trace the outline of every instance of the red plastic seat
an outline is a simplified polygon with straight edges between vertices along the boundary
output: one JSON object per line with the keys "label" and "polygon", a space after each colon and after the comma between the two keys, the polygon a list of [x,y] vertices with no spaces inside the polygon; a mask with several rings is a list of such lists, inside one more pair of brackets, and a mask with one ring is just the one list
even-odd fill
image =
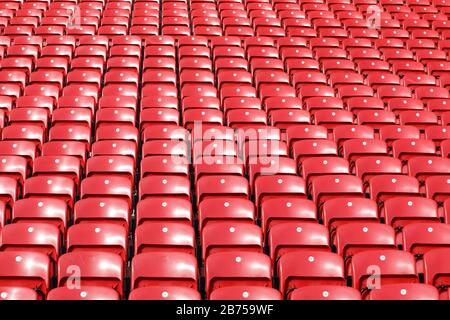
{"label": "red plastic seat", "polygon": [[85,165],[86,155],[86,148],[84,143],[76,141],[50,141],[43,144],[42,149],[42,156],[70,156],[78,158],[82,167],[86,166]]}
{"label": "red plastic seat", "polygon": [[112,288],[122,295],[123,291],[124,269],[123,262],[120,256],[112,253],[102,252],[90,252],[73,252],[62,255],[59,259],[57,268],[58,270],[58,286],[69,286],[73,285],[72,281],[73,273],[77,274],[80,286],[96,286]]}
{"label": "red plastic seat", "polygon": [[424,255],[424,282],[428,284],[438,288],[441,296],[448,296],[449,277],[449,273],[448,260],[450,256],[450,248],[443,248],[441,249],[436,249],[430,251]]}
{"label": "red plastic seat", "polygon": [[195,232],[192,227],[182,223],[176,222],[171,222],[169,218],[166,222],[158,222],[154,221],[150,223],[145,223],[138,226],[135,232],[135,255],[148,252],[180,252],[194,255],[195,251]]}
{"label": "red plastic seat", "polygon": [[209,297],[214,290],[222,287],[242,285],[249,286],[254,286],[271,287],[272,283],[272,268],[270,258],[262,253],[246,252],[221,252],[210,255],[206,260],[205,267],[206,295]]}
{"label": "red plastic seat", "polygon": [[131,207],[133,196],[132,197],[133,191],[132,184],[129,178],[122,177],[118,176],[100,175],[95,176],[87,177],[81,183],[80,199],[103,197],[110,197],[124,199],[128,202],[130,207]]}
{"label": "red plastic seat", "polygon": [[22,186],[26,178],[29,171],[27,164],[27,159],[19,155],[0,155],[0,172],[3,177],[9,177],[14,178],[18,182],[20,186]]}
{"label": "red plastic seat", "polygon": [[186,141],[188,137],[189,132],[185,128],[178,126],[170,124],[153,124],[146,128],[143,133],[143,141],[145,142],[151,140],[168,140],[177,141],[177,142],[181,140]]}
{"label": "red plastic seat", "polygon": [[20,140],[33,142],[40,151],[40,149],[45,138],[45,133],[43,128],[39,126],[31,125],[18,124],[16,125],[12,125],[5,127],[2,131],[2,140],[6,141],[9,140]]}
{"label": "red plastic seat", "polygon": [[180,198],[190,200],[191,195],[190,184],[189,180],[185,177],[172,175],[168,176],[149,175],[148,177],[142,178],[139,184],[139,198],[140,200],[144,199],[148,197],[163,196],[167,196]]}
{"label": "red plastic seat", "polygon": [[32,252],[45,254],[47,256],[55,263],[60,252],[61,242],[60,231],[56,226],[42,223],[37,223],[23,222],[21,223],[15,223],[6,225],[1,231],[1,239],[0,250],[3,251],[26,252]]}
{"label": "red plastic seat", "polygon": [[204,260],[212,254],[219,252],[237,251],[242,252],[262,252],[263,244],[263,239],[261,230],[258,226],[246,223],[224,222],[219,222],[207,225],[202,230],[201,236],[202,250],[202,256]]}
{"label": "red plastic seat", "polygon": [[437,115],[431,112],[427,111],[403,111],[399,117],[401,125],[412,125],[419,129],[423,131],[428,127],[438,124],[438,120]]}
{"label": "red plastic seat", "polygon": [[147,223],[168,221],[191,225],[193,217],[191,202],[185,199],[174,198],[170,198],[162,196],[156,197],[147,198],[138,202],[136,209],[136,224],[139,225]]}
{"label": "red plastic seat", "polygon": [[428,156],[434,158],[436,151],[436,147],[433,141],[421,139],[399,139],[394,141],[392,145],[392,150],[393,156],[402,160],[409,160],[414,158],[418,156]]}
{"label": "red plastic seat", "polygon": [[449,176],[450,171],[449,170],[450,160],[448,159],[436,156],[415,156],[417,157],[410,158],[407,165],[409,175],[416,177],[419,181],[423,182],[429,177],[434,175],[445,176]]}
{"label": "red plastic seat", "polygon": [[295,141],[292,145],[292,150],[291,152],[293,157],[297,162],[301,162],[312,157],[316,158],[319,157],[325,157],[338,156],[338,149],[336,143],[333,141],[322,139],[309,139],[305,140],[301,140]]}
{"label": "red plastic seat", "polygon": [[372,177],[369,183],[369,192],[372,199],[378,202],[380,201],[384,201],[390,198],[401,196],[417,196],[420,194],[419,185],[419,181],[413,177],[402,175],[380,175]]}
{"label": "red plastic seat", "polygon": [[179,286],[160,286],[156,285],[154,286],[138,288],[131,291],[128,300],[201,300],[200,294],[197,290],[190,288]]}
{"label": "red plastic seat", "polygon": [[438,202],[443,202],[449,197],[450,193],[450,179],[446,176],[432,176],[425,180],[425,193],[428,198],[433,199]]}
{"label": "red plastic seat", "polygon": [[81,176],[81,170],[80,161],[77,157],[69,156],[58,155],[56,156],[42,156],[35,159],[33,166],[33,176],[43,176],[52,177],[57,176],[68,177],[74,180],[77,186]]}
{"label": "red plastic seat", "polygon": [[397,124],[396,123],[396,117],[394,113],[390,111],[380,110],[363,110],[357,113],[357,123],[363,125],[369,126],[376,130],[379,130],[383,127]]}
{"label": "red plastic seat", "polygon": [[95,100],[93,97],[77,95],[75,96],[63,96],[58,99],[58,107],[61,108],[85,108],[89,109],[93,113],[94,113],[95,105]]}
{"label": "red plastic seat", "polygon": [[245,178],[238,176],[233,176],[203,176],[198,179],[196,186],[197,204],[203,200],[210,197],[217,196],[226,195],[227,197],[238,198],[243,198],[245,199],[249,197],[249,187],[248,182]]}
{"label": "red plastic seat", "polygon": [[142,253],[135,256],[132,261],[131,266],[131,286],[132,290],[138,288],[155,286],[156,285],[179,286],[197,289],[198,285],[198,271],[197,262],[194,256],[186,253],[174,252],[154,252],[150,253]]}
{"label": "red plastic seat", "polygon": [[26,198],[39,198],[44,197],[52,199],[59,199],[63,200],[67,203],[70,208],[72,208],[75,200],[76,194],[76,187],[74,181],[70,178],[66,177],[52,176],[34,176],[26,180],[24,184],[23,197]]}
{"label": "red plastic seat", "polygon": [[116,224],[124,227],[128,229],[130,220],[130,212],[127,200],[109,197],[103,198],[90,198],[78,200],[75,204],[73,218],[75,224],[92,223],[107,224]]}
{"label": "red plastic seat", "polygon": [[118,292],[111,288],[98,286],[83,286],[80,288],[75,288],[61,287],[55,288],[49,291],[46,298],[48,300],[121,300]]}
{"label": "red plastic seat", "polygon": [[130,179],[130,181],[134,181],[135,170],[134,168],[135,164],[133,159],[131,157],[119,155],[98,155],[89,159],[86,164],[86,176],[104,175],[117,176],[121,176]]}
{"label": "red plastic seat", "polygon": [[434,287],[430,285],[415,283],[413,284],[403,283],[401,284],[386,284],[381,287],[377,289],[373,290],[367,295],[366,300],[439,300],[439,291]]}
{"label": "red plastic seat", "polygon": [[410,223],[419,222],[439,222],[438,208],[436,202],[430,199],[415,197],[407,197],[402,196],[385,200],[381,213],[387,224],[390,224],[398,230]]}
{"label": "red plastic seat", "polygon": [[[144,158],[150,156],[169,156],[188,157],[188,153],[187,144],[184,142],[173,140],[175,141],[167,140],[154,140],[152,141],[148,141],[143,144],[142,150],[142,154]],[[132,148],[136,149],[134,143]],[[95,144],[92,146],[94,147],[97,145]]]}
{"label": "red plastic seat", "polygon": [[38,300],[38,293],[34,290],[32,288],[28,288],[20,286],[13,286],[7,285],[9,286],[4,286],[0,287],[0,300]]}
{"label": "red plastic seat", "polygon": [[8,286],[29,288],[35,290],[41,297],[42,300],[47,293],[50,287],[50,282],[53,275],[50,258],[44,254],[40,253],[26,252],[19,252],[12,251],[8,252],[0,252],[0,281],[1,287]]}
{"label": "red plastic seat", "polygon": [[139,141],[139,133],[137,128],[133,126],[129,125],[123,125],[105,124],[96,129],[96,141],[113,140],[124,140],[131,141],[137,144]]}
{"label": "red plastic seat", "polygon": [[238,223],[244,222],[253,224],[256,215],[255,212],[255,206],[250,200],[239,198],[231,198],[224,195],[222,196],[209,197],[201,201],[198,207],[198,212],[199,230],[202,230],[207,224],[214,224],[221,221],[225,221]]}
{"label": "red plastic seat", "polygon": [[313,116],[314,120],[314,124],[326,127],[329,129],[333,129],[339,126],[344,125],[349,125],[353,124],[353,115],[350,111],[344,110],[317,110]]}
{"label": "red plastic seat", "polygon": [[145,177],[151,175],[179,175],[183,176],[188,177],[189,173],[189,161],[187,157],[181,156],[174,154],[169,155],[154,155],[148,156],[142,159],[141,164],[141,177]]}
{"label": "red plastic seat", "polygon": [[351,139],[343,142],[342,147],[340,151],[344,158],[348,159],[350,162],[356,160],[360,158],[364,158],[370,156],[387,156],[388,152],[387,144],[383,141],[378,140],[374,139]]}
{"label": "red plastic seat", "polygon": [[398,159],[386,156],[365,156],[358,159],[353,163],[353,167],[352,169],[356,175],[362,179],[366,183],[370,181],[370,179],[376,176],[383,175],[402,174],[402,162]]}
{"label": "red plastic seat", "polygon": [[327,285],[314,285],[300,288],[293,290],[288,296],[290,300],[361,300],[361,296],[357,289],[343,286]]}
{"label": "red plastic seat", "polygon": [[448,126],[432,126],[426,129],[425,130],[425,139],[427,140],[431,140],[437,145],[435,146],[440,146],[443,141],[446,140],[450,139],[450,127]]}
{"label": "red plastic seat", "polygon": [[[385,250],[365,251],[357,253],[352,257],[351,268],[353,279],[353,287],[360,290],[364,290],[363,298],[371,291],[389,284],[398,283],[419,283],[414,257],[410,253],[398,250],[386,249]],[[377,274],[379,278],[373,278],[373,273]]]}
{"label": "red plastic seat", "polygon": [[390,147],[393,141],[399,139],[420,139],[420,130],[414,126],[408,125],[409,126],[399,125],[391,125],[393,126],[388,126],[381,128],[379,133],[380,139],[385,141]]}
{"label": "red plastic seat", "polygon": [[327,200],[323,205],[320,213],[325,226],[327,226],[333,234],[337,227],[350,223],[364,223],[379,222],[377,203],[373,200],[362,198],[352,198],[354,197],[345,199],[339,198]]}
{"label": "red plastic seat", "polygon": [[268,199],[261,203],[260,210],[261,225],[264,233],[266,234],[273,227],[278,224],[286,222],[295,222],[299,223],[304,222],[317,222],[317,214],[315,204],[310,200],[297,198],[281,197]]}
{"label": "red plastic seat", "polygon": [[92,121],[92,114],[90,109],[84,108],[59,108],[54,111],[52,115],[52,125],[55,126],[60,124],[81,125],[86,126],[90,128]]}
{"label": "red plastic seat", "polygon": [[285,254],[279,259],[277,268],[280,281],[280,291],[286,296],[290,290],[305,287],[316,285],[338,285],[345,286],[344,263],[343,258],[334,253],[318,251],[307,251],[303,252],[290,252]]}
{"label": "red plastic seat", "polygon": [[[424,254],[438,248],[450,248],[450,227],[448,224],[444,224],[437,222],[426,222],[420,223],[411,223],[404,227],[402,231],[402,245],[404,250],[410,252],[415,255],[420,260]],[[422,265],[418,265],[419,272],[422,271],[420,267]]]}
{"label": "red plastic seat", "polygon": [[[378,249],[397,249],[396,244],[396,237],[395,230],[388,225],[372,222],[356,222],[352,223],[348,223],[337,227],[332,240],[337,249],[337,253],[343,257],[348,268],[350,262],[353,256],[359,252]],[[351,271],[347,269],[347,274]]]}
{"label": "red plastic seat", "polygon": [[364,195],[363,184],[361,179],[352,175],[332,174],[333,175],[319,176],[314,178],[308,188],[308,192],[316,203],[320,204],[329,199],[343,197],[343,198],[354,197],[363,197]]}
{"label": "red plastic seat", "polygon": [[98,251],[105,252],[109,252],[120,256],[126,262],[128,248],[126,228],[120,225],[114,224],[91,222],[86,222],[86,223],[74,225],[69,228],[67,232],[67,252],[94,252]]}
{"label": "red plastic seat", "polygon": [[313,182],[314,177],[331,174],[350,174],[348,161],[342,158],[336,157],[315,157],[303,161],[300,166],[302,177],[309,183]]}
{"label": "red plastic seat", "polygon": [[275,289],[266,287],[254,286],[231,286],[227,287],[219,288],[212,292],[209,298],[211,300],[282,300],[280,292]]}
{"label": "red plastic seat", "polygon": [[85,145],[86,150],[90,150],[91,138],[91,129],[83,125],[60,124],[60,125],[52,127],[49,132],[49,142],[79,142]]}
{"label": "red plastic seat", "polygon": [[45,223],[52,224],[58,227],[64,235],[69,217],[69,211],[67,205],[64,201],[58,199],[44,198],[30,198],[28,199],[21,199],[14,204],[11,221],[14,223],[24,223],[28,224],[35,223]]}
{"label": "red plastic seat", "polygon": [[[272,226],[268,231],[268,245],[270,249],[271,258],[275,261],[281,256],[287,253],[292,252],[317,250],[330,251],[330,246],[328,230],[323,226],[319,224],[299,221],[295,222],[291,220],[293,222],[283,222]],[[285,221],[290,221],[286,219]]]}
{"label": "red plastic seat", "polygon": [[255,201],[256,207],[258,208],[267,200],[273,198],[286,197],[286,196],[290,197],[294,196],[302,198],[306,198],[306,188],[305,181],[300,177],[294,175],[278,174],[276,175],[261,175],[256,178],[254,183],[255,183],[254,189]]}

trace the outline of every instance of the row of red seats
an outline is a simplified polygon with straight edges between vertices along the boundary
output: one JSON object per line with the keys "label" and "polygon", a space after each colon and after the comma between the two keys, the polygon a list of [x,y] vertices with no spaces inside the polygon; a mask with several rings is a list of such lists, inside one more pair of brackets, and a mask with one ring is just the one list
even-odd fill
{"label": "row of red seats", "polygon": [[[335,2],[321,3],[303,3],[299,5],[287,2],[274,3],[264,2],[231,3],[224,1],[217,4],[193,3],[190,10],[185,2],[164,2],[161,7],[163,17],[161,33],[179,36],[191,34],[187,13],[192,12],[193,18],[194,34],[213,36],[222,35],[220,23],[224,24],[224,34],[244,36],[269,36],[276,37],[285,35],[284,27],[290,36],[313,36],[314,30],[302,25],[298,20],[307,17],[312,20],[323,36],[343,36],[347,34],[338,21],[334,19],[336,14],[339,19],[352,20],[345,26],[350,29],[353,37],[360,33],[365,35],[370,34],[373,38],[377,30],[366,28],[368,32],[361,33],[361,26],[364,30],[365,23],[359,23],[366,17],[375,11],[376,3],[370,2],[355,4]],[[160,5],[155,2],[145,2],[133,9],[133,17],[138,18],[149,16],[155,19],[148,20],[137,19],[128,31],[128,16],[132,13],[130,1],[105,3],[98,2],[82,4],[77,8],[75,4],[63,6],[53,3],[49,6],[45,2],[37,9],[35,5],[30,9],[20,9],[20,2],[5,3],[4,24],[6,34],[24,33],[34,26],[39,34],[57,34],[66,31],[75,34],[104,34],[112,36],[128,33],[144,35],[155,34],[159,32],[157,17]],[[436,35],[428,30],[422,31],[428,24],[418,22],[427,19],[440,22],[445,19],[449,9],[446,5],[434,7],[430,4],[405,6],[401,3],[382,4],[388,11],[378,15],[383,22],[385,18],[391,19],[390,13],[398,20],[411,19],[411,27],[419,29],[421,36],[430,38]],[[52,19],[48,23],[57,28],[38,27],[42,13],[39,9],[46,10],[45,18],[67,18],[56,21]],[[70,18],[75,10],[79,10],[81,28],[71,28]],[[25,12],[30,17],[7,19],[16,10]],[[402,26],[395,19],[391,22],[380,25],[396,30]],[[402,24],[408,30],[408,24]]]}
{"label": "row of red seats", "polygon": [[[441,262],[448,261],[449,249],[434,249],[424,255],[424,277],[426,285],[420,285],[413,256],[407,252],[386,249],[355,253],[350,264],[354,289],[363,289],[362,297],[370,299],[392,298],[397,299],[438,299],[439,293],[435,286],[447,285],[448,267]],[[361,299],[358,291],[345,287],[345,276],[344,260],[337,254],[319,251],[298,251],[284,254],[277,263],[276,271],[279,277],[281,293],[294,299],[299,298],[328,299],[330,292],[333,299]],[[272,286],[273,269],[269,257],[260,253],[231,251],[213,254],[207,259],[205,269],[206,291],[209,296],[215,294],[223,298],[249,298],[248,291],[259,292],[263,298],[280,299],[280,294],[273,290],[262,289]],[[136,293],[137,298],[171,298],[170,291],[184,293],[184,299],[198,299],[198,293],[187,288],[197,289],[198,271],[195,258],[189,254],[179,253],[156,252],[139,254],[132,259],[131,276],[132,297]],[[49,292],[50,298],[74,297],[79,293],[81,300],[86,297],[91,285],[105,287],[104,292],[100,289],[93,289],[92,293],[107,299],[116,299],[122,295],[124,275],[123,263],[119,256],[110,253],[88,252],[73,252],[61,256],[57,265],[58,284],[65,287]],[[41,253],[21,252],[0,252],[1,274],[7,275],[1,279],[8,281],[7,277],[13,277],[22,282],[24,298],[34,298],[25,288],[31,286],[39,289],[39,293],[45,296],[49,290],[49,285],[53,272],[49,258]],[[80,280],[87,288],[73,287],[79,291],[71,291],[71,276],[75,271],[80,275]],[[377,283],[371,277],[374,272],[381,275],[383,280]],[[8,288],[2,288],[3,297],[8,298]],[[229,289],[223,293],[214,293],[225,286]],[[443,291],[441,296],[448,299],[448,292]],[[111,292],[106,289],[111,287],[115,292]],[[22,293],[13,289],[11,293]],[[133,292],[139,288],[143,288],[137,293]],[[368,295],[366,289],[372,289]],[[165,284],[169,286],[162,289]]]}

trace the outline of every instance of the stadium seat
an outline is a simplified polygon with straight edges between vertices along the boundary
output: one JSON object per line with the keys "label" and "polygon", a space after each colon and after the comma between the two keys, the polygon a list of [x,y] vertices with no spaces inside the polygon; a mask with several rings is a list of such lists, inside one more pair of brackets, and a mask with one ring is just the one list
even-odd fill
{"label": "stadium seat", "polygon": [[283,300],[280,292],[275,289],[266,287],[254,286],[231,286],[219,288],[213,291],[210,296],[209,300]]}
{"label": "stadium seat", "polygon": [[[419,283],[419,279],[416,270],[414,256],[407,252],[389,249],[384,250],[366,251],[355,254],[352,258],[351,267],[353,287],[363,291],[363,299],[370,292],[386,285],[396,283],[400,284],[407,283]],[[376,274],[376,279],[372,276]]]}
{"label": "stadium seat", "polygon": [[74,287],[77,283],[74,283],[73,274],[78,275],[79,280],[79,285],[84,286],[97,286],[114,289],[121,297],[123,293],[124,267],[122,259],[119,255],[106,252],[87,251],[85,252],[73,252],[64,254],[59,259],[57,268],[58,276],[58,286]]}
{"label": "stadium seat", "polygon": [[436,249],[432,250],[425,254],[423,258],[424,272],[424,283],[431,285],[438,288],[441,297],[444,296],[448,296],[448,265],[443,262],[447,262],[448,260],[450,250],[447,248],[440,249]]}
{"label": "stadium seat", "polygon": [[[162,285],[167,284],[168,286],[173,285],[197,289],[198,285],[198,269],[196,259],[191,254],[176,252],[149,252],[135,255],[132,261],[131,272],[131,282],[132,290],[136,288],[151,287],[157,285]],[[149,268],[149,264],[151,261],[151,268]]]}
{"label": "stadium seat", "polygon": [[284,254],[291,252],[318,250],[329,251],[330,247],[328,231],[324,226],[314,223],[302,222],[285,222],[274,225],[268,230],[268,234],[267,241],[271,255],[271,258],[275,261]]}
{"label": "stadium seat", "polygon": [[109,252],[120,256],[123,260],[127,259],[128,244],[127,240],[126,228],[122,226],[114,224],[102,223],[103,224],[90,222],[88,223],[78,224],[70,227],[67,232],[67,238],[66,242],[67,252],[94,252],[98,251],[107,253]]}
{"label": "stadium seat", "polygon": [[327,285],[313,285],[311,286],[307,286],[293,290],[289,295],[289,300],[361,300],[361,294],[356,289],[348,287],[343,286]]}
{"label": "stadium seat", "polygon": [[269,257],[261,253],[233,251],[228,252],[218,252],[207,257],[205,264],[205,270],[206,292],[209,297],[214,290],[222,287],[242,285],[249,286],[254,286],[271,287],[272,283],[272,265]]}
{"label": "stadium seat", "polygon": [[151,223],[144,223],[138,226],[135,231],[135,255],[147,252],[180,252],[194,255],[196,247],[195,242],[195,232],[193,228],[185,224],[177,222],[169,222],[170,220],[163,222],[152,221]]}
{"label": "stadium seat", "polygon": [[38,295],[36,291],[31,288],[29,288],[18,286],[9,286],[3,287],[4,286],[0,287],[0,300],[38,300]]}
{"label": "stadium seat", "polygon": [[366,298],[368,300],[439,300],[439,294],[438,290],[434,287],[430,285],[415,283],[413,284],[403,283],[401,284],[387,284],[377,289],[371,291]]}
{"label": "stadium seat", "polygon": [[[0,274],[0,281],[2,287],[6,286],[19,287],[34,289],[40,299],[44,298],[50,288],[50,282],[53,275],[52,267],[50,258],[43,253],[7,251],[5,252],[0,252],[0,259],[1,263]],[[34,267],[30,269],[30,265]]]}
{"label": "stadium seat", "polygon": [[80,288],[76,288],[60,287],[52,289],[47,295],[47,300],[120,300],[120,296],[114,289],[100,286],[83,286]]}
{"label": "stadium seat", "polygon": [[306,251],[304,252],[292,252],[284,254],[279,260],[277,270],[280,281],[280,290],[284,296],[294,289],[316,285],[338,285],[345,286],[344,263],[343,258],[334,253],[318,251]]}
{"label": "stadium seat", "polygon": [[158,286],[153,286],[137,288],[131,291],[128,300],[201,300],[201,296],[197,290],[190,288],[178,286]]}

